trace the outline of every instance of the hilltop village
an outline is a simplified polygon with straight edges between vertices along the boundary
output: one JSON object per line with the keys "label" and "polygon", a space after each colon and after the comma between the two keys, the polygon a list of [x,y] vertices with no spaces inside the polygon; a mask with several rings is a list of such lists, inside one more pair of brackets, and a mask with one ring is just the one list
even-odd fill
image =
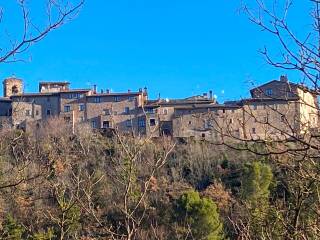
{"label": "hilltop village", "polygon": [[4,95],[0,100],[0,118],[2,126],[8,126],[27,130],[46,120],[55,117],[63,118],[73,129],[77,124],[88,123],[93,129],[116,130],[122,133],[128,133],[158,137],[164,135],[180,138],[190,138],[212,140],[218,140],[227,136],[236,139],[281,139],[301,135],[313,130],[317,129],[319,123],[318,118],[318,106],[316,94],[304,86],[289,82],[286,76],[281,76],[279,80],[274,80],[250,90],[251,98],[227,102],[220,104],[214,99],[212,91],[198,96],[194,96],[184,99],[160,99],[152,100],[148,99],[147,88],[141,89],[135,92],[128,90],[128,92],[117,93],[106,90],[97,91],[96,86],[92,89],[72,89],[69,82],[39,82],[39,93],[23,93],[23,81],[15,77],[6,78],[3,82],[3,89]]}

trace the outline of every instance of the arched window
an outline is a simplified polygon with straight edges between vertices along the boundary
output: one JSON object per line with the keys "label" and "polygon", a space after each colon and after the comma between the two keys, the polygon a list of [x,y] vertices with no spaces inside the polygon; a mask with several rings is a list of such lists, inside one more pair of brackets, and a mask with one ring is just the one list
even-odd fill
{"label": "arched window", "polygon": [[19,90],[17,86],[15,84],[12,88],[12,94],[18,94],[19,92]]}

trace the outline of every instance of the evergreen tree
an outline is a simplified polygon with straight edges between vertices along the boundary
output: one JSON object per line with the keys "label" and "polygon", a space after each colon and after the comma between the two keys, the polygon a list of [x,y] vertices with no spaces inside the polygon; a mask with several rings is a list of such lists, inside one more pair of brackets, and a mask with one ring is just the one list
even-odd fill
{"label": "evergreen tree", "polygon": [[195,191],[189,191],[180,197],[177,202],[177,207],[176,211],[178,219],[178,221],[184,223],[184,239],[214,240],[223,239],[223,225],[220,220],[216,205],[211,199],[205,198],[200,198],[199,193]]}

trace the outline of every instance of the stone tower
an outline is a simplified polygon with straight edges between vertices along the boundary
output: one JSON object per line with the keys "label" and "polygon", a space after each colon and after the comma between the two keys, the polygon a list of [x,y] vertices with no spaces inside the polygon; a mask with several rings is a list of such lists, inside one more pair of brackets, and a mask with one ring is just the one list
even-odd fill
{"label": "stone tower", "polygon": [[22,80],[17,78],[14,76],[11,77],[7,78],[3,81],[3,91],[4,97],[9,97],[13,95],[23,94],[23,82]]}

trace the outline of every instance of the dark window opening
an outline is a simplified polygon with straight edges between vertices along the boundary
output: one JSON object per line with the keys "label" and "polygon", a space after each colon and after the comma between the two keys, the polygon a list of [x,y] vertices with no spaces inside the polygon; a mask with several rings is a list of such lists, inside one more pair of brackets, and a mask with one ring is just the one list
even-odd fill
{"label": "dark window opening", "polygon": [[64,117],[64,120],[68,123],[72,122],[71,121],[71,118],[69,117]]}
{"label": "dark window opening", "polygon": [[17,86],[15,84],[12,88],[12,94],[18,94],[19,92],[19,90]]}
{"label": "dark window opening", "polygon": [[103,121],[103,128],[110,128],[110,122],[108,121]]}
{"label": "dark window opening", "polygon": [[150,126],[155,126],[156,124],[156,123],[155,119],[150,119]]}

